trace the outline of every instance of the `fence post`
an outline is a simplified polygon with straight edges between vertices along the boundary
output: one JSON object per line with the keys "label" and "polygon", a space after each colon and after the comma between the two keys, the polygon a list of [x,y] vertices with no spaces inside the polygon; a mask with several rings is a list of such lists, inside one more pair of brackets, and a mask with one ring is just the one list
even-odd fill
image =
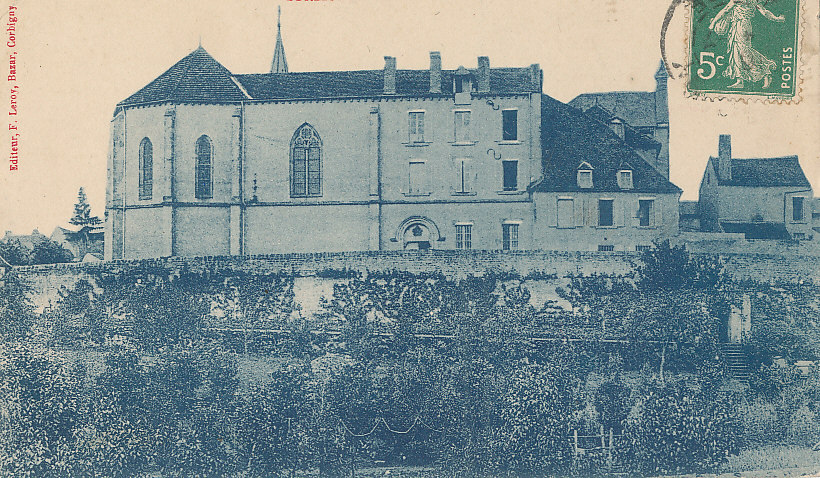
{"label": "fence post", "polygon": [[611,427],[609,430],[609,447],[607,453],[608,467],[611,469],[613,461],[614,441],[614,437],[613,430]]}
{"label": "fence post", "polygon": [[604,427],[605,426],[601,425],[600,424],[601,447],[601,448],[605,450],[606,448],[605,437],[606,439]]}

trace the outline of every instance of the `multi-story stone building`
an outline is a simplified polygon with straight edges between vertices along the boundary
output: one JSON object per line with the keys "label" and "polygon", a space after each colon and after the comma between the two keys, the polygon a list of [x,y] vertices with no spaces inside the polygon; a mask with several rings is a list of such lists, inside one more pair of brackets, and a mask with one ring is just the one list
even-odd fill
{"label": "multi-story stone building", "polygon": [[[653,168],[607,125],[542,93],[542,71],[537,64],[519,68],[491,68],[488,57],[479,57],[477,68],[442,69],[441,55],[431,52],[429,70],[398,70],[395,58],[385,57],[384,70],[289,73],[279,37],[271,73],[234,75],[200,47],[139,91],[117,105],[112,122],[106,210],[106,258],[280,253],[418,249],[579,249],[630,250],[677,232],[677,198],[680,191]],[[568,196],[573,196],[573,226],[564,226]],[[577,168],[591,171],[591,187],[573,172]]]}

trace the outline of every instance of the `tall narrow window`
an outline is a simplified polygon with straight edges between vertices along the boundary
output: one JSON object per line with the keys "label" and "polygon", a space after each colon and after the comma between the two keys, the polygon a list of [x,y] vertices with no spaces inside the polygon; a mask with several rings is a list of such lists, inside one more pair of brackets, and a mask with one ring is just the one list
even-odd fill
{"label": "tall narrow window", "polygon": [[503,169],[503,191],[513,191],[517,190],[518,184],[517,185],[518,169],[518,162],[513,160],[508,161],[502,161]]}
{"label": "tall narrow window", "polygon": [[557,228],[575,228],[574,207],[574,202],[572,198],[559,198],[557,201]]}
{"label": "tall narrow window", "polygon": [[599,216],[598,225],[606,227],[607,226],[614,226],[614,200],[610,199],[599,199],[598,204],[598,210]]}
{"label": "tall narrow window", "polygon": [[152,198],[153,174],[152,147],[151,141],[146,137],[141,141],[139,149],[139,199],[147,200]]}
{"label": "tall narrow window", "polygon": [[639,200],[638,216],[639,222],[639,226],[644,227],[648,227],[652,225],[653,205],[654,201],[650,199],[645,200]]}
{"label": "tall narrow window", "polygon": [[793,197],[793,221],[804,221],[804,197]]}
{"label": "tall narrow window", "polygon": [[424,112],[409,112],[409,142],[424,142]]}
{"label": "tall narrow window", "polygon": [[411,161],[409,164],[408,187],[408,194],[413,195],[420,195],[426,193],[425,182],[425,163],[422,161]]}
{"label": "tall narrow window", "polygon": [[502,132],[503,134],[502,139],[506,141],[513,141],[518,139],[517,118],[517,110],[502,110]]}
{"label": "tall narrow window", "polygon": [[454,117],[455,127],[454,138],[455,142],[467,142],[471,141],[470,127],[471,113],[470,111],[454,111]]}
{"label": "tall narrow window", "polygon": [[195,193],[196,198],[202,199],[213,198],[212,168],[212,146],[211,141],[208,136],[204,135],[196,141],[196,170]]}
{"label": "tall narrow window", "polygon": [[321,196],[321,141],[315,129],[310,124],[304,124],[295,132],[291,142],[291,197],[314,197]]}
{"label": "tall narrow window", "polygon": [[456,224],[456,249],[462,249],[466,250],[472,248],[471,231],[472,233],[472,224]]}
{"label": "tall narrow window", "polygon": [[519,243],[518,238],[519,228],[519,224],[506,223],[502,225],[502,246],[503,250],[513,250],[518,249]]}
{"label": "tall narrow window", "polygon": [[471,165],[471,161],[468,159],[459,159],[456,161],[457,177],[456,193],[468,193],[472,191],[472,177],[473,175]]}

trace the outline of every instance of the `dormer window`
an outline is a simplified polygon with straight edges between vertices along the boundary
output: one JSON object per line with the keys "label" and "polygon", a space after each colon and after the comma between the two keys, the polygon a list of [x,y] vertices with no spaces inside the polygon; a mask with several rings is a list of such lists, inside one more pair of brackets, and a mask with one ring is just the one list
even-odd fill
{"label": "dormer window", "polygon": [[472,75],[467,69],[461,66],[455,71],[453,78],[453,91],[455,95],[460,95],[465,94],[469,95],[472,90]]}
{"label": "dormer window", "polygon": [[577,183],[579,188],[584,189],[590,189],[593,187],[592,168],[587,162],[583,162],[578,168],[577,173]]}
{"label": "dormer window", "polygon": [[620,189],[624,190],[628,190],[633,189],[633,181],[632,170],[626,169],[622,169],[617,172],[617,182]]}
{"label": "dormer window", "polygon": [[460,77],[456,77],[455,80],[454,93],[462,93],[469,90],[470,85],[469,84],[469,79],[465,76]]}

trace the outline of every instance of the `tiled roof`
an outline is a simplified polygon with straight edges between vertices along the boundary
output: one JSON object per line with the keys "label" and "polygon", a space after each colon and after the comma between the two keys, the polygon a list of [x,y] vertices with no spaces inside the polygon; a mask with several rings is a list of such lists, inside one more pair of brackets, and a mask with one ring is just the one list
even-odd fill
{"label": "tiled roof", "polygon": [[605,109],[635,127],[646,126],[654,126],[658,123],[668,122],[667,112],[663,108],[659,108],[656,116],[655,92],[626,91],[622,92],[586,93],[578,96],[570,101],[569,104],[582,110],[586,110],[596,105]]}
{"label": "tiled roof", "polygon": [[[732,158],[731,180],[718,176],[719,185],[726,186],[769,187],[801,187],[810,188],[811,186],[801,167],[797,156],[788,156],[784,157],[762,158]],[[711,157],[710,161],[715,167],[715,171],[720,171],[717,167],[717,158]]]}
{"label": "tiled roof", "polygon": [[[140,90],[118,104],[118,107],[152,102],[231,102],[252,99],[264,100],[275,99],[298,99],[383,96],[383,70],[250,74],[234,75],[203,49],[199,47]],[[490,68],[490,94],[505,94],[541,92],[541,78],[532,79],[532,67],[520,68]],[[429,93],[429,70],[397,70],[396,95],[422,96],[453,95],[453,70],[442,70],[442,94]],[[476,81],[476,69],[467,71],[473,74],[473,81]]]}
{"label": "tiled roof", "polygon": [[[535,191],[567,192],[572,191],[611,192],[622,191],[617,184],[617,172],[625,162],[632,168],[633,184],[632,191],[652,193],[681,193],[680,189],[669,181],[644,160],[641,156],[614,133],[610,128],[576,108],[560,102],[546,95],[542,95],[542,110],[541,119],[544,177],[531,188]],[[577,182],[577,168],[583,162],[589,163],[593,169],[593,189],[579,189]]]}
{"label": "tiled roof", "polygon": [[[633,147],[648,149],[660,149],[662,144],[653,138],[641,133],[634,128],[627,122],[621,122],[624,126],[624,133],[627,144]],[[599,105],[596,105],[582,111],[588,115],[605,124],[609,124],[615,118],[623,119]]]}
{"label": "tiled roof", "polygon": [[[235,75],[235,77],[242,85],[253,99],[294,99],[352,97],[370,97],[383,95],[384,78],[382,70],[360,70],[354,71],[302,72]],[[453,94],[453,70],[442,70],[442,94],[430,94],[429,70],[397,70],[396,79],[396,96],[437,96]],[[540,91],[540,79],[536,82],[531,81],[530,68],[491,68],[490,73],[490,94],[532,93]]]}
{"label": "tiled roof", "polygon": [[231,72],[217,61],[200,46],[140,90],[117,105],[124,106],[143,103],[171,101],[178,102],[223,102],[238,101],[247,98],[231,78]]}

